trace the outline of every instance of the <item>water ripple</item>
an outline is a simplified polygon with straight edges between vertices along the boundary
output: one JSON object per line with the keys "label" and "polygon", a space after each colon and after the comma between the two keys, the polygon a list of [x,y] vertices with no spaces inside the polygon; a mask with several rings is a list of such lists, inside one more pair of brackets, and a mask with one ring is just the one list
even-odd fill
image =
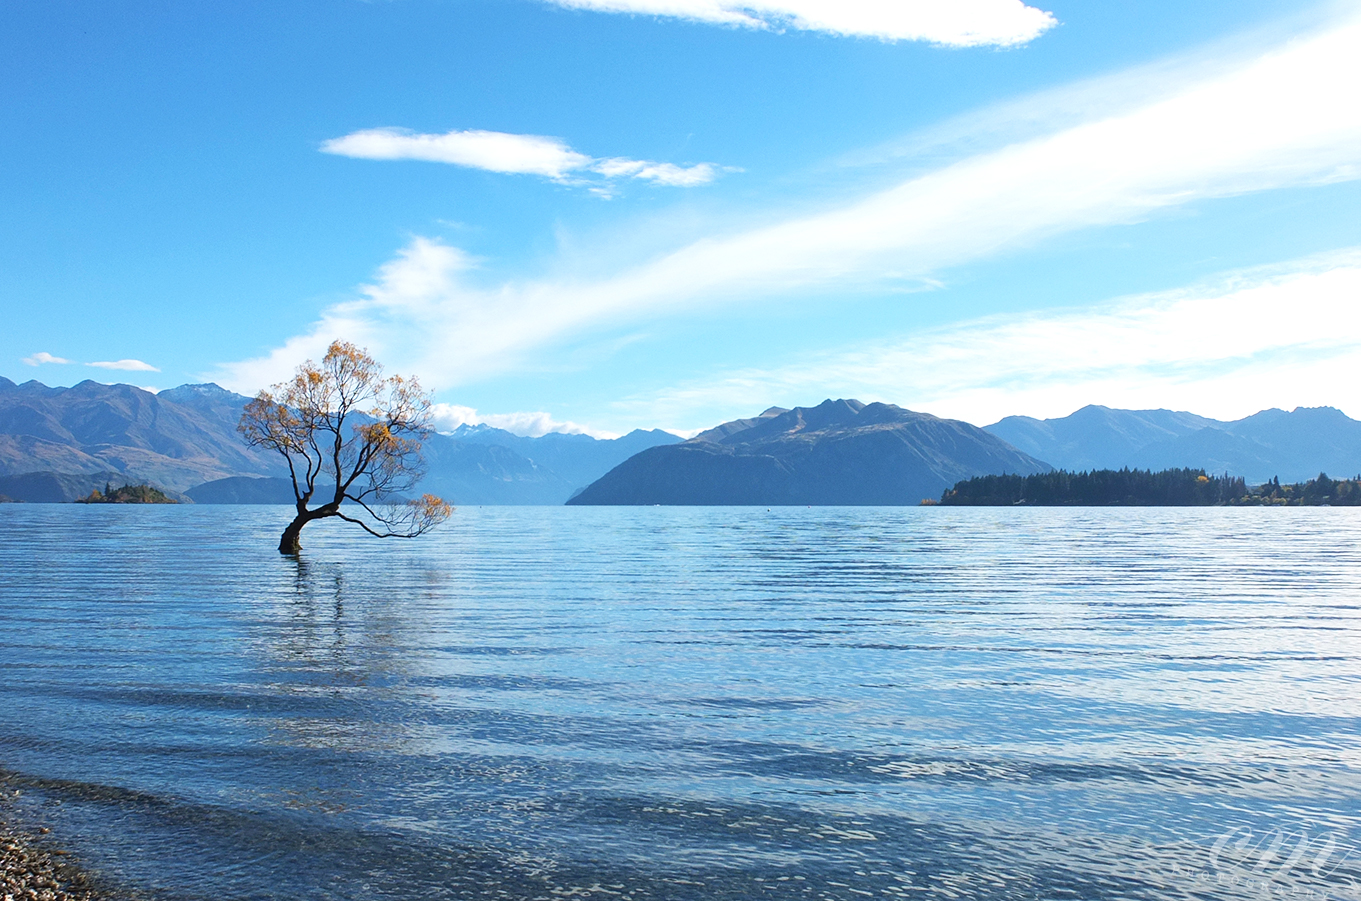
{"label": "water ripple", "polygon": [[403,898],[999,898],[1361,898],[1361,515],[1344,509],[1249,510],[472,508],[417,543],[373,542],[326,523],[309,526],[304,558],[291,562],[272,551],[283,511],[269,508],[120,508],[0,506],[0,786],[22,791],[22,813],[53,825],[85,864],[142,897],[168,899]]}

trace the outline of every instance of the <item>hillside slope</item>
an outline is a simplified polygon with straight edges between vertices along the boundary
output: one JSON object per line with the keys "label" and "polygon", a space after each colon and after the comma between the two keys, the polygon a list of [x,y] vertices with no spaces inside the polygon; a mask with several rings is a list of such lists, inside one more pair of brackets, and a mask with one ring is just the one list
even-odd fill
{"label": "hillside slope", "polygon": [[[25,477],[10,483],[12,499],[39,502],[69,501],[79,488],[81,496],[108,480],[151,484],[203,503],[292,503],[291,490],[274,481],[288,474],[278,454],[248,447],[235,428],[248,398],[212,384],[185,385],[155,394],[135,387],[86,381],[70,388],[48,387],[34,380],[20,385],[0,377],[0,476]],[[462,428],[454,435],[432,434],[423,447],[428,474],[415,491],[437,493],[459,504],[558,504],[640,449],[681,439],[664,432],[639,430],[614,440],[556,433],[530,439],[484,426]]]}
{"label": "hillside slope", "polygon": [[[44,471],[68,474],[114,473],[133,482],[147,482],[178,492],[210,480],[236,475],[277,475],[280,465],[269,455],[246,446],[234,429],[238,412],[228,417],[219,412],[176,401],[174,391],[157,395],[129,385],[106,385],[87,380],[69,388],[50,388],[35,381],[18,385],[0,377],[0,476]],[[229,395],[232,400],[216,397],[217,406],[247,401],[238,395]]]}
{"label": "hillside slope", "polygon": [[969,476],[990,473],[1030,473],[1046,471],[1049,467],[974,426],[880,403],[867,405],[855,400],[828,400],[813,408],[772,409],[755,418],[724,423],[684,443],[651,448],[628,459],[568,502],[574,505],[797,505],[915,505]]}
{"label": "hillside slope", "polygon": [[984,428],[1015,446],[1054,465],[1072,471],[1130,468],[1157,470],[1186,467],[1243,477],[1252,485],[1277,477],[1291,482],[1307,480],[1323,472],[1343,478],[1361,472],[1361,423],[1330,407],[1298,408],[1290,412],[1272,408],[1237,421],[1219,421],[1183,412],[1163,410],[1119,410],[1090,405],[1066,417],[1044,420],[1018,416],[1008,417]]}

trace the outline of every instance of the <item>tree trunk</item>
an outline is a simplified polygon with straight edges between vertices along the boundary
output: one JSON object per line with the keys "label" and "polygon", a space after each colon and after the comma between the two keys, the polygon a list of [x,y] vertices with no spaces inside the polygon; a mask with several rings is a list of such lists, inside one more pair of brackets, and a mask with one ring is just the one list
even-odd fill
{"label": "tree trunk", "polygon": [[279,552],[284,555],[295,556],[301,552],[300,538],[300,531],[309,519],[306,515],[299,514],[286,528],[282,534],[279,545]]}

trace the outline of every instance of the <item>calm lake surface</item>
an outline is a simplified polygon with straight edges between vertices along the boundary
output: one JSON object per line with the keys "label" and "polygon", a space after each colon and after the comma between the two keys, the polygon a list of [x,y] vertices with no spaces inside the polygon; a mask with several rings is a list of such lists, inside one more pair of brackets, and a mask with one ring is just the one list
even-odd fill
{"label": "calm lake surface", "polygon": [[1361,898],[1361,509],[462,508],[443,529],[413,542],[378,541],[330,523],[307,527],[301,562],[274,552],[285,508],[0,506],[0,764],[21,792],[18,814],[48,825],[86,866],[138,898],[228,899],[1273,898]]}

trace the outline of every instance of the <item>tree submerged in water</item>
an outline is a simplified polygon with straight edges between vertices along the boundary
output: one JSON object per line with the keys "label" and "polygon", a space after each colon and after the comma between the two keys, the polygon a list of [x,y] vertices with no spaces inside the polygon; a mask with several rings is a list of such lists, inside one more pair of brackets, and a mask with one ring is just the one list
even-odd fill
{"label": "tree submerged in water", "polygon": [[383,377],[381,365],[355,344],[333,341],[319,366],[310,360],[298,367],[292,379],[261,393],[245,407],[238,428],[250,445],[278,451],[287,461],[295,495],[296,516],[280,536],[279,553],[292,555],[301,551],[300,532],[307,522],[334,516],[357,525],[376,537],[416,537],[448,518],[452,507],[440,498],[429,494],[404,503],[392,503],[392,498],[412,489],[425,473],[420,444],[430,435],[430,399],[413,378]]}

